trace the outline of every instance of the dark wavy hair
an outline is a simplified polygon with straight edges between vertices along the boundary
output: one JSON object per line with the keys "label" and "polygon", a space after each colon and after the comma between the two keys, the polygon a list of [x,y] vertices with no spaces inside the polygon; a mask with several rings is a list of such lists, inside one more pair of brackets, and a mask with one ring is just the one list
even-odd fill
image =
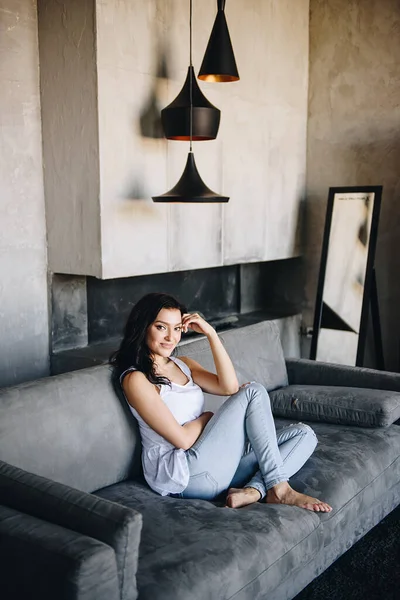
{"label": "dark wavy hair", "polygon": [[149,326],[155,321],[160,310],[165,309],[178,309],[182,314],[187,312],[185,306],[172,296],[164,293],[149,293],[141,298],[133,307],[126,323],[122,341],[118,350],[112,354],[109,361],[113,368],[113,375],[114,383],[118,382],[121,375],[125,370],[132,366],[144,373],[150,382],[157,385],[170,385],[169,378],[158,376],[155,371],[154,363],[149,349],[146,343],[146,336]]}

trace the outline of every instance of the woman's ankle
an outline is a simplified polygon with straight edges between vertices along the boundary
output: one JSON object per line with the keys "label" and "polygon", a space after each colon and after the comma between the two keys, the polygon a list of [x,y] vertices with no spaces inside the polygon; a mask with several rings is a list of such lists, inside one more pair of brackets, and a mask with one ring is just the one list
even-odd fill
{"label": "woman's ankle", "polygon": [[272,495],[279,499],[283,498],[291,488],[288,482],[284,481],[277,484],[276,484],[267,490],[267,495]]}
{"label": "woman's ankle", "polygon": [[255,491],[258,495],[257,501],[261,499],[262,497],[262,493],[256,488],[249,486],[244,486],[243,490],[248,490],[252,493],[255,493]]}

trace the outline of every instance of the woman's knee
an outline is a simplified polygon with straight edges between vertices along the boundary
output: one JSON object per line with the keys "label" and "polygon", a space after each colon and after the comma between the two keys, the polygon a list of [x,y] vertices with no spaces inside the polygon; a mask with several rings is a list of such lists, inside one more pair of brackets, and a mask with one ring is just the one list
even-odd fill
{"label": "woman's knee", "polygon": [[250,406],[254,401],[256,405],[261,400],[261,404],[270,406],[270,399],[268,393],[263,385],[257,382],[253,381],[245,384],[240,387],[238,391],[235,395],[231,396],[231,400],[234,402],[237,401],[243,406]]}
{"label": "woman's knee", "polygon": [[262,384],[258,382],[252,381],[247,384],[243,385],[244,389],[251,393],[255,393],[260,394],[268,398],[269,401],[269,397],[268,393],[265,388]]}

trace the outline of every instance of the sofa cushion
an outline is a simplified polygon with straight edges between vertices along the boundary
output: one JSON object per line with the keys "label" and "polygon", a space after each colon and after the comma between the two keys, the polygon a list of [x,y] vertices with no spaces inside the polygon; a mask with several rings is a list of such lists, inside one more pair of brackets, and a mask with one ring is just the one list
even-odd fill
{"label": "sofa cushion", "polygon": [[136,422],[125,404],[116,395],[111,383],[111,374],[109,366],[100,366],[43,379],[0,390],[0,454],[1,460],[28,471],[88,492],[125,479],[139,472],[141,447]]}
{"label": "sofa cushion", "polygon": [[[262,384],[268,391],[288,385],[287,371],[277,324],[272,321],[265,321],[256,324],[224,332],[219,335],[235,367],[238,379],[240,384],[250,381],[256,381]],[[197,361],[206,369],[215,372],[213,359],[208,340],[204,338],[198,338],[193,341],[178,346],[178,355],[187,356]],[[214,410],[225,400],[220,396],[206,394],[206,408]]]}
{"label": "sofa cushion", "polygon": [[[321,515],[324,547],[328,545],[338,536],[347,530],[350,539],[355,516],[360,516],[383,495],[400,483],[400,427],[393,425],[386,428],[366,428],[318,423],[310,423],[318,438],[318,444],[316,450],[300,471],[290,479],[290,484],[297,490],[327,501],[333,508],[332,512]],[[287,421],[276,419],[277,426],[287,423]]]}
{"label": "sofa cushion", "polygon": [[302,419],[312,421],[320,421],[328,423],[358,425],[364,427],[385,427],[397,420],[400,416],[400,393],[391,391],[348,387],[312,385],[293,385],[270,392],[272,408],[274,415],[287,418]]}
{"label": "sofa cushion", "polygon": [[[298,491],[307,493],[329,502],[333,508],[332,513],[314,513],[300,508],[259,503],[237,510],[223,508],[216,503],[160,497],[145,486],[126,481],[96,492],[100,496],[130,506],[142,513],[143,523],[137,577],[140,599],[180,600],[185,598],[219,600],[237,597],[258,597],[269,595],[287,578],[298,572],[317,557],[324,546],[328,546],[346,532],[347,539],[358,538],[353,530],[355,515],[367,514],[384,490],[394,489],[400,480],[400,428],[394,425],[387,428],[372,429],[339,425],[317,423],[311,424],[317,435],[319,442],[315,452],[298,473],[290,479],[291,485]],[[288,425],[288,420],[276,419],[276,427]]]}
{"label": "sofa cushion", "polygon": [[295,566],[304,565],[316,555],[321,547],[322,541],[317,531],[320,520],[317,514],[297,508],[257,503],[239,510],[225,508],[220,504],[199,500],[186,500],[160,496],[151,491],[148,487],[131,482],[123,482],[97,492],[99,496],[135,508],[143,515],[143,527],[139,552],[139,564],[137,575],[139,598],[143,600],[205,600],[223,600],[231,597],[260,576],[265,577],[265,589],[274,589],[283,578],[287,577]]}

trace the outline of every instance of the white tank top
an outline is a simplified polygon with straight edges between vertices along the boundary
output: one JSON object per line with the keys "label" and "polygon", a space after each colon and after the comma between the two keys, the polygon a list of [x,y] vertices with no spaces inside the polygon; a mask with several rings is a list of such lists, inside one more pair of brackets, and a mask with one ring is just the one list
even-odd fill
{"label": "white tank top", "polygon": [[[133,407],[128,403],[130,410],[138,421],[142,445],[142,461],[144,476],[149,486],[158,493],[164,496],[169,494],[181,492],[188,486],[189,474],[185,450],[177,448],[156,432],[144,421]],[[185,386],[171,382],[171,387],[167,385],[160,385],[160,396],[180,425],[198,418],[204,410],[204,395],[200,387],[193,381],[189,367],[178,358],[170,357],[189,379]],[[132,367],[122,373],[120,377],[120,384],[126,374],[137,369]]]}

